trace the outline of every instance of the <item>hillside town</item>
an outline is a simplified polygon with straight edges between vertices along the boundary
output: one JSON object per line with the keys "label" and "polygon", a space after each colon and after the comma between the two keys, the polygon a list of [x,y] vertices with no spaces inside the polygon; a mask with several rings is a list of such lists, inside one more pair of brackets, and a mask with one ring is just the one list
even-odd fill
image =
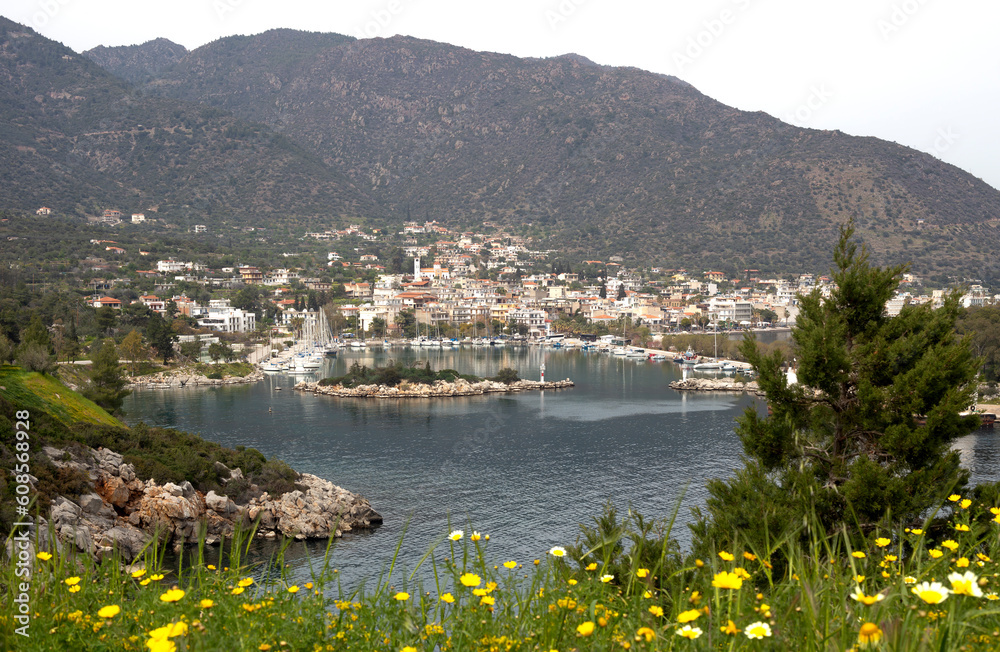
{"label": "hillside town", "polygon": [[[401,232],[389,234],[354,224],[344,229],[305,233],[302,239],[329,249],[312,257],[312,263],[296,268],[247,264],[213,267],[209,261],[167,257],[131,273],[148,290],[133,299],[156,312],[184,315],[206,330],[247,334],[265,325],[287,329],[298,320],[314,324],[319,306],[331,303],[337,331],[384,337],[412,336],[414,330],[450,335],[515,335],[534,339],[558,332],[600,334],[644,326],[652,333],[718,328],[727,330],[789,326],[795,321],[799,296],[817,290],[827,296],[831,288],[831,278],[811,272],[784,278],[765,277],[752,268],[735,275],[715,270],[628,268],[617,255],[605,260],[564,261],[559,252],[532,250],[530,239],[508,233],[455,232],[434,221],[404,223]],[[926,290],[918,276],[906,273],[897,295],[885,305],[888,315],[897,315],[906,304],[942,303],[946,289]],[[92,306],[121,309],[135,293],[132,279],[118,277],[93,281]],[[965,287],[964,307],[991,305],[1000,299],[978,283]],[[113,256],[126,252],[115,240],[92,239],[91,244]],[[115,265],[101,259],[95,270],[114,271]],[[201,287],[199,292],[177,292],[178,287]],[[133,225],[145,222],[143,215],[132,215]],[[81,260],[83,266],[99,262],[92,256]],[[258,301],[245,301],[247,287]]]}

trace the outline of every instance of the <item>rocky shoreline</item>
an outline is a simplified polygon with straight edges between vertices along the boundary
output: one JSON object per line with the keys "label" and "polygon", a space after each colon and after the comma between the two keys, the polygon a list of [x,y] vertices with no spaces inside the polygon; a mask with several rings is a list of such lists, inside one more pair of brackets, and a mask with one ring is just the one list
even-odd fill
{"label": "rocky shoreline", "polygon": [[[60,495],[52,502],[49,520],[41,519],[37,527],[42,549],[70,545],[98,559],[109,557],[116,548],[125,562],[131,562],[156,535],[176,546],[197,541],[203,533],[207,544],[212,545],[232,535],[237,525],[249,526],[257,521],[257,537],[270,538],[282,536],[300,539],[339,537],[345,532],[370,529],[382,523],[382,517],[370,507],[369,501],[314,475],[300,473],[294,490],[274,498],[264,492],[242,505],[214,491],[205,494],[194,489],[190,482],[158,484],[154,479],[144,481],[137,479],[133,465],[124,462],[120,454],[104,449],[64,450],[45,446],[44,451],[57,467],[67,467],[86,473],[93,482],[94,492],[82,495],[74,502]],[[244,478],[240,469],[230,469],[216,462],[224,483]],[[49,525],[57,537],[55,542],[48,542]]]}
{"label": "rocky shoreline", "polygon": [[323,386],[315,382],[301,382],[295,385],[294,390],[330,396],[366,398],[425,398],[471,396],[482,395],[490,393],[512,393],[524,391],[564,389],[575,385],[570,379],[548,382],[521,380],[508,384],[487,380],[472,382],[457,378],[454,382],[438,381],[432,384],[402,383],[398,386],[372,385],[362,385],[351,388],[345,388],[340,385]]}
{"label": "rocky shoreline", "polygon": [[738,382],[734,379],[724,378],[715,379],[709,378],[689,378],[684,380],[674,381],[669,384],[669,388],[679,391],[724,392],[746,392],[759,394],[760,392],[756,381],[742,382]]}
{"label": "rocky shoreline", "polygon": [[168,371],[160,372],[146,376],[131,378],[127,387],[133,389],[163,389],[180,388],[190,386],[217,386],[252,383],[265,379],[264,371],[255,368],[251,373],[244,377],[234,376],[229,376],[219,379],[213,379],[203,375],[181,371]]}

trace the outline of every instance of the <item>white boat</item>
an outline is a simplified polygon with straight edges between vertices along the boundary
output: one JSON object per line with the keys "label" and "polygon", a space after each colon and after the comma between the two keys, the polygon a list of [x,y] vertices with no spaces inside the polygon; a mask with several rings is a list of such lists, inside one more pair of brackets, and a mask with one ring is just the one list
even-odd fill
{"label": "white boat", "polygon": [[302,367],[307,370],[313,370],[318,369],[322,366],[322,362],[320,358],[312,357],[306,357],[302,362]]}
{"label": "white boat", "polygon": [[693,369],[699,371],[703,371],[722,370],[722,364],[717,361],[708,361],[706,362],[702,362],[694,365]]}
{"label": "white boat", "polygon": [[613,348],[611,352],[613,356],[618,356],[623,357],[627,355],[627,351],[624,347]]}
{"label": "white boat", "polygon": [[350,348],[355,349],[363,350],[367,348],[367,344],[363,341],[357,340],[352,340],[350,343]]}
{"label": "white boat", "polygon": [[649,356],[646,351],[640,348],[631,348],[626,350],[626,357],[631,358],[645,358]]}
{"label": "white boat", "polygon": [[667,358],[667,356],[663,354],[653,354],[655,355],[651,355],[649,359],[653,361],[665,361]]}
{"label": "white boat", "polygon": [[278,360],[272,359],[261,364],[261,369],[265,372],[279,372],[284,370],[285,368],[284,364]]}
{"label": "white boat", "polygon": [[734,372],[738,371],[738,367],[735,365],[728,361],[723,361],[721,368],[723,372]]}

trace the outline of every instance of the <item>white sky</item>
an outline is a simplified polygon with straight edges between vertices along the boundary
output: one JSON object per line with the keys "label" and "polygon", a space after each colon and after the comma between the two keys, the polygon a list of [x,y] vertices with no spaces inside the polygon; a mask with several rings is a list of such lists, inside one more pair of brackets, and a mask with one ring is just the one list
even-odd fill
{"label": "white sky", "polygon": [[631,66],[681,77],[712,98],[746,110],[762,110],[792,124],[882,138],[928,152],[1000,188],[1000,121],[993,115],[1000,102],[1000,2],[989,0],[711,0],[698,2],[673,0],[295,0],[127,0],[0,0],[0,13],[80,52],[98,45],[131,45],[162,36],[192,49],[225,35],[257,33],[279,27],[349,34],[357,37],[405,34],[481,50],[540,57],[575,52],[601,64]]}

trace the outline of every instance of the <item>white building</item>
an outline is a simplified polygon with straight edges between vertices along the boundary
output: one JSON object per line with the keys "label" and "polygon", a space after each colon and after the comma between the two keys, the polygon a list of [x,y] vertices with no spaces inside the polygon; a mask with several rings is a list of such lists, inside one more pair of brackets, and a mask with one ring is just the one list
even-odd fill
{"label": "white building", "polygon": [[145,215],[141,213],[131,214],[131,222],[134,224],[142,223],[146,221]]}
{"label": "white building", "polygon": [[200,327],[222,332],[252,332],[256,327],[256,318],[255,313],[227,306],[225,307],[210,307],[206,308],[200,307],[192,309],[192,316],[196,318]]}

